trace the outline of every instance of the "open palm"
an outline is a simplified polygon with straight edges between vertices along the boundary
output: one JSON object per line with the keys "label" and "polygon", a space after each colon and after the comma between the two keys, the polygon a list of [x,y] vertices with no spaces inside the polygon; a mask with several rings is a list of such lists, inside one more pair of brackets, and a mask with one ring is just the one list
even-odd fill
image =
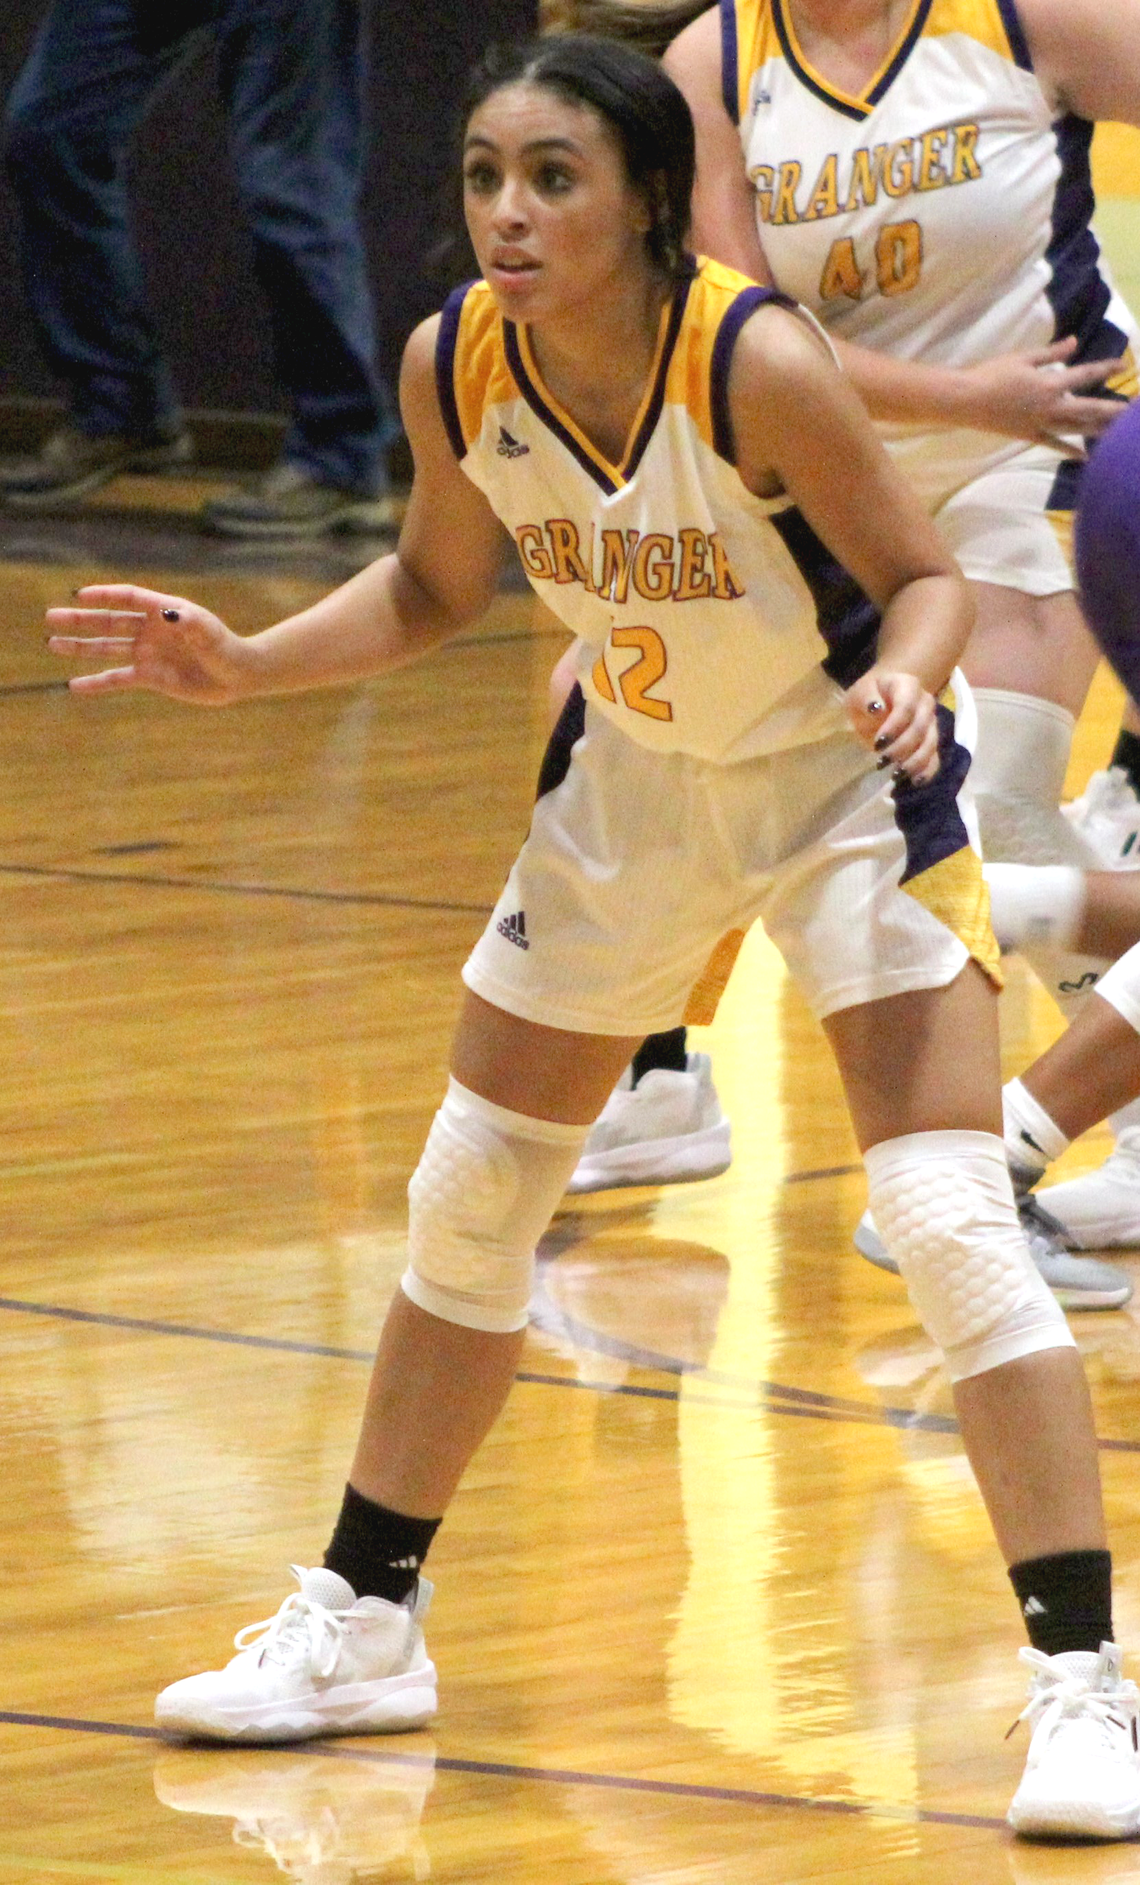
{"label": "open palm", "polygon": [[92,585],[77,592],[77,606],[51,608],[46,613],[49,650],[64,658],[118,664],[70,679],[71,691],[87,694],[139,690],[156,692],[181,701],[205,705],[226,705],[251,691],[251,658],[248,644],[213,614],[186,599],[130,585]]}

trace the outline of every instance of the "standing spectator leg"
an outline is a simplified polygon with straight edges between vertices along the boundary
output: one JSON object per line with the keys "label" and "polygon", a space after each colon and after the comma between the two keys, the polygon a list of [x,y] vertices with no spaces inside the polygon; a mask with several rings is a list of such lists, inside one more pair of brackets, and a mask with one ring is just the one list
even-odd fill
{"label": "standing spectator leg", "polygon": [[376,369],[374,312],[358,215],[362,175],[364,54],[359,0],[224,0],[218,12],[221,75],[238,186],[252,227],[257,275],[268,301],[277,371],[290,402],[292,418],[280,463],[257,486],[209,505],[206,518],[216,528],[241,535],[308,534],[335,527],[374,527],[386,517],[386,447],[394,432],[392,401]]}
{"label": "standing spectator leg", "polygon": [[199,8],[178,3],[155,11],[136,0],[54,0],[13,89],[6,111],[6,163],[22,212],[21,260],[26,294],[45,357],[68,385],[72,422],[52,438],[41,457],[0,473],[0,486],[11,502],[27,507],[82,495],[128,466],[178,462],[188,454],[171,380],[146,303],[144,285],[130,230],[125,174],[129,138],[155,89],[187,44]]}

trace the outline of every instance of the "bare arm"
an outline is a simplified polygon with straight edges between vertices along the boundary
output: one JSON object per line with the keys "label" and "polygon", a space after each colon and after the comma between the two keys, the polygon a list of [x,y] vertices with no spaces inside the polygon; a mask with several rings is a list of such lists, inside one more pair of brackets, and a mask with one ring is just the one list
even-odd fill
{"label": "bare arm", "polygon": [[[800,319],[778,308],[764,308],[743,327],[733,360],[729,393],[738,468],[747,487],[761,495],[785,488],[812,528],[882,612],[876,667],[847,693],[850,718],[860,738],[917,778],[931,777],[937,765],[933,699],[945,685],[965,645],[974,618],[967,586],[929,519],[878,440],[854,391]],[[889,714],[876,716],[870,704],[877,699],[885,702]]]}
{"label": "bare arm", "polygon": [[693,118],[696,141],[697,174],[692,200],[690,239],[694,251],[711,256],[764,285],[773,284],[757,231],[754,189],[746,173],[739,131],[724,106],[721,75],[722,67],[719,8],[714,7],[687,27],[667,49],[661,64],[685,97]]}
{"label": "bare arm", "polygon": [[[1112,373],[1113,361],[1067,367],[1077,342],[1070,339],[1037,351],[1008,355],[971,368],[944,367],[904,360],[838,339],[834,342],[844,368],[874,419],[893,422],[966,426],[1056,445],[1072,455],[1081,455],[1071,437],[1099,435],[1117,414],[1112,402],[1086,396]],[[756,220],[755,193],[746,171],[739,131],[726,110],[722,90],[722,56],[718,8],[714,8],[687,27],[667,50],[662,63],[689,103],[696,133],[697,173],[690,234],[693,247],[769,286],[774,279],[762,248]],[[1140,9],[1140,0],[1123,0],[1131,14]],[[1033,0],[1034,5],[1057,6],[1059,0]]]}
{"label": "bare arm", "polygon": [[142,689],[201,704],[225,704],[238,699],[358,681],[408,663],[478,618],[494,598],[502,557],[503,533],[484,497],[459,469],[440,414],[434,379],[435,319],[417,328],[405,352],[400,385],[401,409],[415,461],[415,481],[397,548],[308,609],[246,639],[233,634],[218,618],[188,600],[126,585],[91,586],[80,592],[81,607],[49,609],[50,647],[59,655],[127,663],[72,680],[73,691],[89,693]]}
{"label": "bare arm", "polygon": [[1071,112],[1093,121],[1112,120],[1140,126],[1140,0],[1018,0],[1018,13],[1027,39],[1035,72],[1050,102],[1060,112]]}

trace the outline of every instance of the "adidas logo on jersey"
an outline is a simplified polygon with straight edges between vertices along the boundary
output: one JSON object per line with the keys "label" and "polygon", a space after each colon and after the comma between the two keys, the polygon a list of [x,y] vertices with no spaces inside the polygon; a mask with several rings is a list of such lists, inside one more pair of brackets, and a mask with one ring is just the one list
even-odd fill
{"label": "adidas logo on jersey", "polygon": [[499,432],[499,442],[496,448],[497,454],[512,458],[516,458],[529,453],[531,447],[515,439],[504,427],[500,425]]}
{"label": "adidas logo on jersey", "polygon": [[524,913],[520,911],[516,914],[501,919],[497,925],[498,932],[517,946],[525,950],[529,948],[529,942],[526,936]]}

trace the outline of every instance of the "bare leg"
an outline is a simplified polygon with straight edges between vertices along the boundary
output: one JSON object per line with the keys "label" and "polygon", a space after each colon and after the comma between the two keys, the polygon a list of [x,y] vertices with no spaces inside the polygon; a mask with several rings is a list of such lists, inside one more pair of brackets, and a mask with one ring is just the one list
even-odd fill
{"label": "bare leg", "polygon": [[[1029,1355],[955,1384],[955,1398],[963,1439],[1005,1560],[1011,1564],[1067,1551],[1104,1548],[1105,1532],[1091,1406],[1080,1358],[1069,1348]],[[861,1149],[906,1134],[953,1128],[1001,1134],[995,992],[977,965],[970,963],[948,988],[898,996],[835,1014],[824,1024],[838,1060]]]}
{"label": "bare leg", "polygon": [[[495,1334],[461,1327],[431,1315],[397,1292],[386,1320],[371,1381],[350,1481],[362,1495],[410,1517],[437,1518],[445,1509],[469,1461],[501,1410],[513,1381],[525,1333]],[[467,992],[453,1051],[452,1070],[461,1084],[493,1103],[531,1117],[585,1126],[592,1123],[639,1040],[571,1033],[524,1022]]]}
{"label": "bare leg", "polygon": [[1140,1036],[1109,1001],[1100,999],[1094,992],[1068,1030],[1020,1077],[1023,1084],[1070,1140],[1140,1095]]}
{"label": "bare leg", "polygon": [[1099,658],[1096,645],[1081,615],[1072,591],[1039,598],[986,582],[970,584],[976,608],[975,624],[961,665],[968,681],[976,687],[1008,690],[1050,701],[1077,717],[1082,708]]}

